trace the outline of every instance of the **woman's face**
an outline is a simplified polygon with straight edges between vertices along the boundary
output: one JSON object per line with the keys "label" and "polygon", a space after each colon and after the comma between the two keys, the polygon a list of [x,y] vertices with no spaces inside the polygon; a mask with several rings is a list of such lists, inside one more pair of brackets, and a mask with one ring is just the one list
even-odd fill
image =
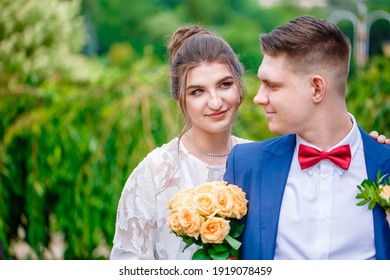
{"label": "woman's face", "polygon": [[218,133],[230,130],[240,104],[240,95],[239,90],[234,80],[233,75],[230,69],[225,63],[214,62],[212,63],[203,63],[189,70],[187,77],[185,93],[186,95],[186,106],[187,114],[190,120],[193,129],[199,129],[211,133]]}

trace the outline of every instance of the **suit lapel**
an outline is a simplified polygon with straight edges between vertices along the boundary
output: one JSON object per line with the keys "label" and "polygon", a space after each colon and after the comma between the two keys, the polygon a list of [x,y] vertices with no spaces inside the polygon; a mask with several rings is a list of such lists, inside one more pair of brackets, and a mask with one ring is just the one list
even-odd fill
{"label": "suit lapel", "polygon": [[[389,226],[386,221],[386,217],[385,212],[380,206],[376,206],[373,210],[374,228],[375,239],[376,255],[377,259],[390,259],[390,231]],[[387,156],[382,153],[380,149],[381,148],[376,142],[372,140],[370,136],[360,129],[363,141],[364,150],[366,166],[367,171],[368,179],[375,181],[378,171],[381,170],[385,173],[389,172],[388,167],[386,172],[386,170],[382,170],[384,162],[389,160],[388,155]]]}
{"label": "suit lapel", "polygon": [[279,216],[282,199],[294,151],[296,140],[296,135],[289,135],[284,137],[275,145],[265,151],[262,159],[264,167],[261,172],[260,203],[260,227],[261,237],[262,259],[273,259],[274,257]]}

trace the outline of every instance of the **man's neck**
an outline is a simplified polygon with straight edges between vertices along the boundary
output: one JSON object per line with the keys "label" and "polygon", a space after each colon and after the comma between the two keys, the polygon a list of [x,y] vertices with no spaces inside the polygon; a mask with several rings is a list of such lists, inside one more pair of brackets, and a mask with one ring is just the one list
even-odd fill
{"label": "man's neck", "polygon": [[339,115],[332,118],[325,118],[320,121],[312,130],[308,130],[303,133],[298,134],[301,138],[310,143],[323,150],[327,150],[334,146],[347,136],[353,127],[353,122],[347,112],[346,114]]}

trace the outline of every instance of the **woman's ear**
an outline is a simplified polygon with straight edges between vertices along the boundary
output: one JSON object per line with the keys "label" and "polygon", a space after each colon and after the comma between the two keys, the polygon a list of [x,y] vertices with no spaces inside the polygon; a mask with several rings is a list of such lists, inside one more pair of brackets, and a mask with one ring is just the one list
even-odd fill
{"label": "woman's ear", "polygon": [[325,81],[323,77],[319,75],[316,75],[311,77],[312,95],[313,102],[317,104],[318,103],[320,103],[323,99],[325,95],[326,91],[326,86]]}

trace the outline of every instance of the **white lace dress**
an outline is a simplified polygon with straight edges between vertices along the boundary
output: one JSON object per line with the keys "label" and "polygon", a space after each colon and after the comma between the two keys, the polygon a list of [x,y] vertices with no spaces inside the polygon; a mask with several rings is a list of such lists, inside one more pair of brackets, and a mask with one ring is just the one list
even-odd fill
{"label": "white lace dress", "polygon": [[[182,145],[178,146],[178,138],[175,138],[168,143],[154,150],[146,156],[129,177],[125,185],[120,198],[117,213],[116,227],[110,259],[158,259],[169,260],[190,259],[197,248],[194,244],[182,252],[185,245],[181,238],[170,232],[166,224],[166,220],[169,213],[167,206],[169,201],[179,190],[196,186],[203,183],[222,179],[225,171],[225,165],[209,165],[194,156]],[[249,141],[233,136],[233,145]]]}

